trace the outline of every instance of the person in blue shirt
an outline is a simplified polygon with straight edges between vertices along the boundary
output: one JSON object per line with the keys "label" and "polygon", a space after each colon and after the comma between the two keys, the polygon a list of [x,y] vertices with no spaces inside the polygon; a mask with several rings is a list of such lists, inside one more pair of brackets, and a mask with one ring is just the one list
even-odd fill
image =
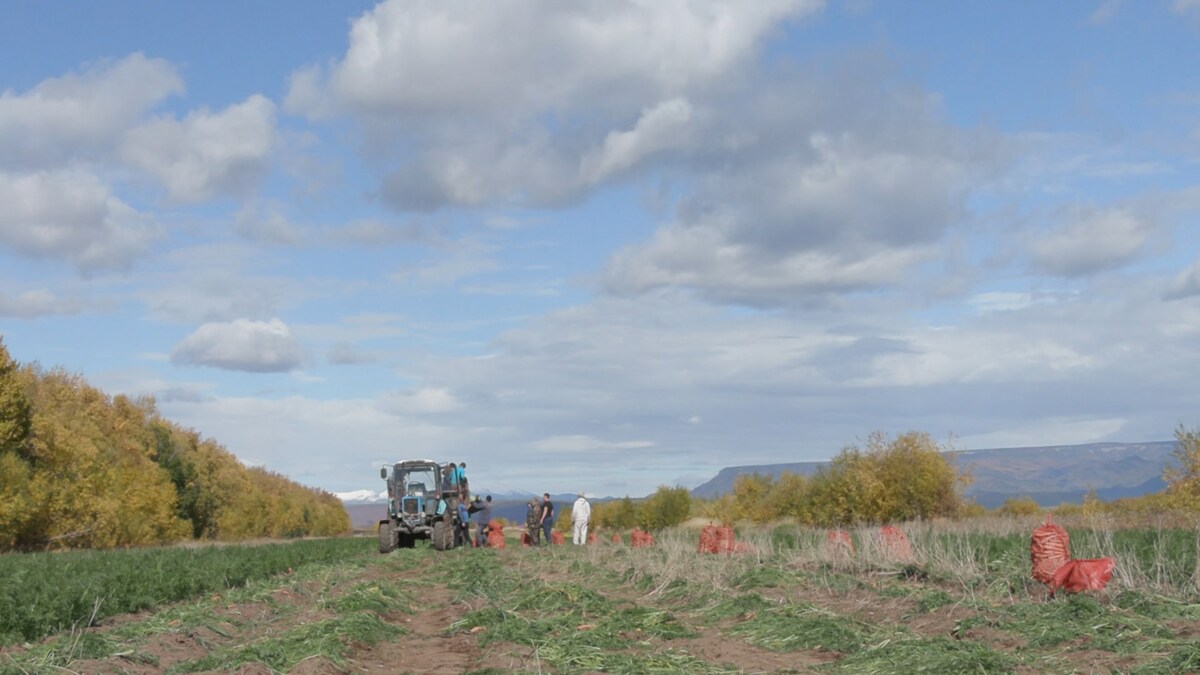
{"label": "person in blue shirt", "polygon": [[457,468],[457,483],[460,500],[467,501],[470,496],[467,477],[465,473],[466,463],[464,462],[460,462]]}
{"label": "person in blue shirt", "polygon": [[469,520],[470,516],[468,508],[464,501],[459,500],[456,509],[457,521],[455,529],[454,546],[468,546],[470,543],[470,524]]}

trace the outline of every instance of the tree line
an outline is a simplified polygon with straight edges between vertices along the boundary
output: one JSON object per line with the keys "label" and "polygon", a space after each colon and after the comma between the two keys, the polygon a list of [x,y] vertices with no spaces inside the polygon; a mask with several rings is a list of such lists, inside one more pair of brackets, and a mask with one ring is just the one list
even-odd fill
{"label": "tree line", "polygon": [[785,472],[777,477],[757,474],[737,476],[731,492],[710,501],[692,498],[686,488],[662,486],[646,500],[620,499],[592,506],[592,522],[599,528],[625,529],[633,527],[656,529],[676,525],[693,516],[720,522],[768,523],[786,519],[813,526],[841,526],[865,523],[883,523],[964,515],[969,506],[961,494],[970,477],[957,469],[943,448],[926,433],[910,432],[891,438],[879,432],[870,435],[864,447],[848,446],[813,476]]}
{"label": "tree line", "polygon": [[328,535],[348,532],[351,523],[339,499],[328,493],[301,485],[267,469],[245,466],[220,444],[160,417],[152,398],[110,397],[78,376],[57,368],[49,370],[14,362],[0,339],[0,551],[57,548],[103,548],[163,543],[188,538],[214,540]]}
{"label": "tree line", "polygon": [[971,476],[955,468],[951,449],[940,447],[927,433],[911,432],[890,438],[881,433],[871,434],[863,448],[848,446],[813,476],[785,472],[777,476],[754,474],[737,476],[731,492],[711,500],[693,498],[685,488],[663,486],[643,501],[626,498],[593,505],[592,522],[598,528],[624,530],[635,527],[655,529],[677,525],[694,516],[716,522],[772,523],[787,519],[807,526],[826,527],[892,523],[919,519],[980,517],[989,515],[1026,517],[1050,511],[1063,516],[1107,516],[1125,519],[1170,518],[1194,524],[1200,516],[1200,429],[1180,425],[1174,434],[1178,445],[1162,475],[1167,486],[1160,492],[1105,502],[1092,490],[1078,503],[1063,503],[1048,510],[1029,497],[1014,497],[992,511],[962,496]]}

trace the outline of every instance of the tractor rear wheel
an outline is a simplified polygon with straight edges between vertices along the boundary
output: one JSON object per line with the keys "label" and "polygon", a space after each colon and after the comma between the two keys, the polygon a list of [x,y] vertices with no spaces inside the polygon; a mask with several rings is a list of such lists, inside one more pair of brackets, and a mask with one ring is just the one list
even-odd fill
{"label": "tractor rear wheel", "polygon": [[396,546],[396,539],[394,530],[390,519],[384,521],[380,521],[378,533],[379,537],[379,547],[380,553],[386,554],[394,550]]}

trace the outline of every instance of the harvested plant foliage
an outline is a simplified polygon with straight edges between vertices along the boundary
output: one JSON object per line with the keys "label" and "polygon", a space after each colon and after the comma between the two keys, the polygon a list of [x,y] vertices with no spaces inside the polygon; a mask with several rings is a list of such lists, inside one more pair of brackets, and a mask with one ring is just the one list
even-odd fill
{"label": "harvested plant foliage", "polygon": [[[328,559],[236,588],[202,592],[190,600],[151,609],[137,616],[64,631],[34,646],[9,648],[0,655],[0,672],[131,670],[181,672],[269,669],[274,672],[409,672],[678,673],[795,672],[833,673],[1194,672],[1200,663],[1196,626],[1200,618],[1200,601],[1195,572],[1196,532],[1174,529],[1116,530],[1099,521],[1067,522],[1075,555],[1116,557],[1118,573],[1106,591],[1053,597],[1030,577],[1029,533],[1036,522],[1007,519],[905,525],[912,546],[911,560],[892,561],[873,528],[852,529],[854,556],[829,549],[823,531],[790,525],[738,530],[746,552],[726,555],[697,554],[698,532],[684,529],[659,531],[656,547],[640,549],[608,543],[585,547],[479,549],[435,552],[427,544],[381,556],[373,552],[373,539],[364,539]],[[257,555],[272,547],[243,549]]]}

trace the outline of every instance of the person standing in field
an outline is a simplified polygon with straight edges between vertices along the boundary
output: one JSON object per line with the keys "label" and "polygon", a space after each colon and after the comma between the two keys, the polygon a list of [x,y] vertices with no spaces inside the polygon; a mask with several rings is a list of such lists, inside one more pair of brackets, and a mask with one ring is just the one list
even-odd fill
{"label": "person standing in field", "polygon": [[444,469],[443,476],[443,492],[458,492],[458,469],[456,464],[452,462]]}
{"label": "person standing in field", "polygon": [[455,546],[466,546],[470,544],[470,513],[465,501],[459,500],[456,507],[457,522],[455,530]]}
{"label": "person standing in field", "polygon": [[[476,540],[478,547],[484,547],[487,543],[487,529],[492,517],[492,496],[488,495],[482,503],[477,495],[469,510],[474,517],[477,528]],[[475,517],[474,513],[479,513]]]}
{"label": "person standing in field", "polygon": [[577,500],[573,503],[571,515],[573,527],[573,545],[583,545],[587,543],[588,528],[590,517],[590,505],[583,493],[579,492]]}
{"label": "person standing in field", "polygon": [[528,538],[531,545],[536,546],[540,544],[540,531],[541,533],[540,519],[541,507],[536,497],[532,497],[529,502],[527,509],[526,529]]}
{"label": "person standing in field", "polygon": [[544,493],[543,496],[544,501],[542,502],[540,516],[540,523],[544,539],[542,545],[550,545],[552,541],[551,535],[554,522],[554,506],[550,499],[549,493]]}

